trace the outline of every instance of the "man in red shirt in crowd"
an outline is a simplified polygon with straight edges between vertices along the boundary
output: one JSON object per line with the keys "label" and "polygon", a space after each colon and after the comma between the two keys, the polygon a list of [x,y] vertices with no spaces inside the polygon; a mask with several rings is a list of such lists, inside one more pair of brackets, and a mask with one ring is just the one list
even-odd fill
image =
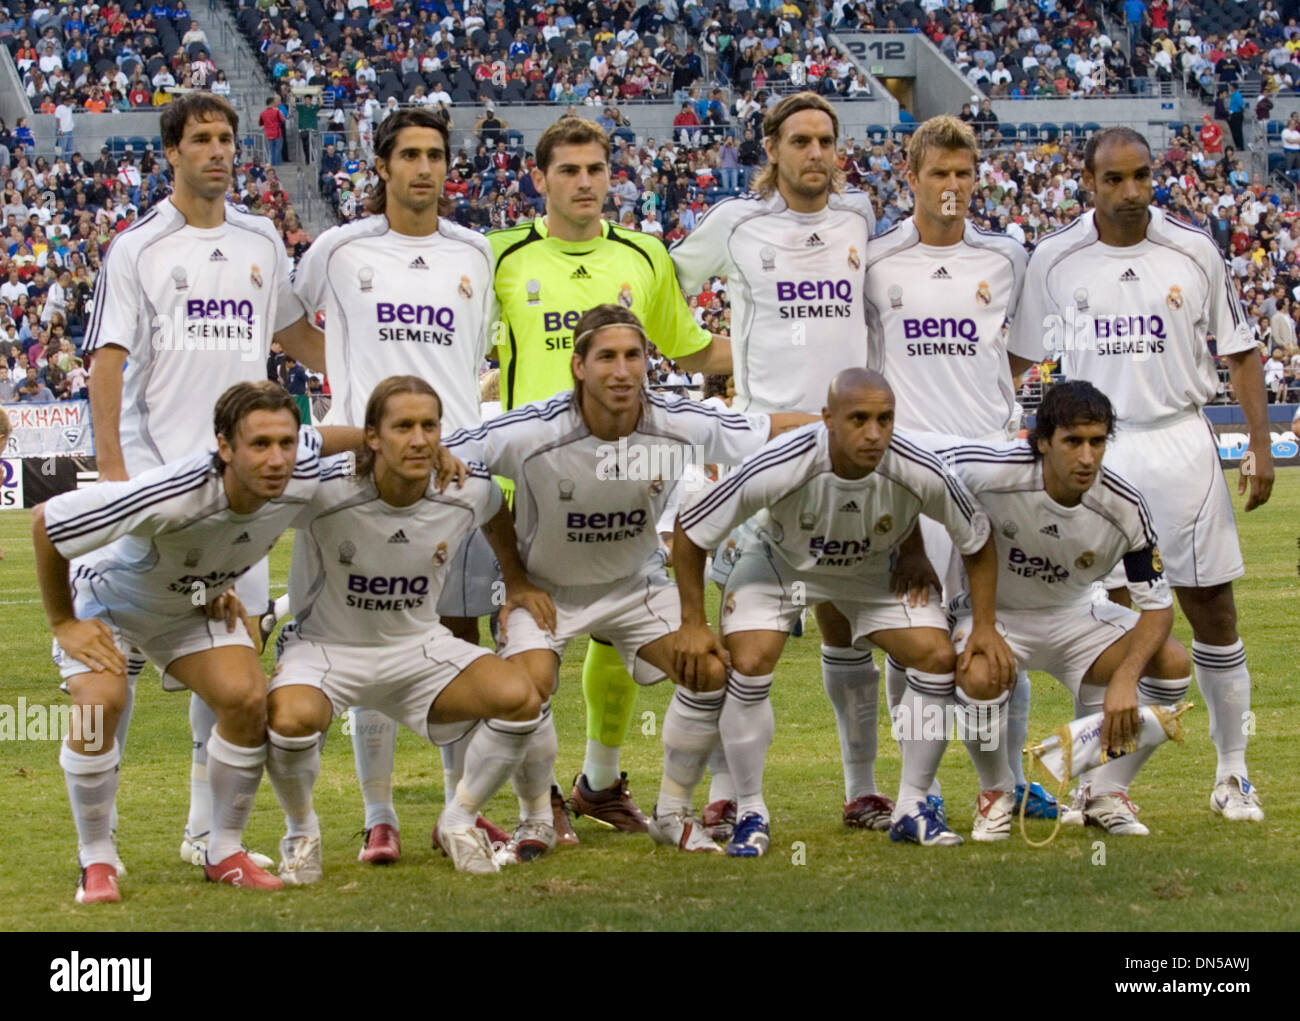
{"label": "man in red shirt in crowd", "polygon": [[1199,131],[1199,135],[1202,146],[1206,154],[1223,154],[1223,131],[1208,113],[1203,115],[1203,123]]}
{"label": "man in red shirt in crowd", "polygon": [[279,166],[282,162],[283,144],[285,120],[284,116],[275,104],[274,96],[266,100],[266,107],[260,114],[258,120],[262,127],[270,153],[270,161],[273,166]]}

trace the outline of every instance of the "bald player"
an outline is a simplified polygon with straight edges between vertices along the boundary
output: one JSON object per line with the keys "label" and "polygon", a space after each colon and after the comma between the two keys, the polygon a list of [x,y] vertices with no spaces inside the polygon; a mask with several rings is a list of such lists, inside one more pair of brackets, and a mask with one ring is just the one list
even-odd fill
{"label": "bald player", "polygon": [[[722,744],[737,790],[737,824],[726,853],[751,858],[767,853],[770,816],[761,791],[764,760],[775,729],[768,694],[784,643],[804,605],[832,601],[849,620],[854,648],[877,645],[906,667],[908,684],[895,721],[953,713],[957,659],[948,635],[946,618],[936,605],[911,605],[891,592],[891,556],[924,514],[943,524],[963,558],[970,580],[973,610],[970,641],[962,655],[963,669],[973,656],[984,655],[996,682],[1005,690],[1014,680],[1014,659],[994,625],[997,558],[987,519],[963,485],[931,454],[894,429],[895,398],[883,375],[855,367],[840,372],[831,383],[821,420],[769,443],[722,482],[700,493],[678,515],[673,543],[683,622],[674,642],[678,668],[688,676],[724,647],[731,664],[718,723]],[[928,845],[961,844],[925,799],[948,739],[906,727],[899,737],[904,771],[890,831],[892,840]],[[705,551],[716,547],[736,525],[758,514],[756,529],[741,547],[724,593],[720,643],[708,626],[704,611],[703,578]]]}

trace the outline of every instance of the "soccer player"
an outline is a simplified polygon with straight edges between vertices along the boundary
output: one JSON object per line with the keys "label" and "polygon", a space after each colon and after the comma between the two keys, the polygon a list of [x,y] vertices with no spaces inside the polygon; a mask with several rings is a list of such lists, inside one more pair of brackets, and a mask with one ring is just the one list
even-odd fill
{"label": "soccer player", "polygon": [[[1251,436],[1239,484],[1248,512],[1269,499],[1274,476],[1264,380],[1255,342],[1220,252],[1208,235],[1154,207],[1151,155],[1147,140],[1130,128],[1111,128],[1095,134],[1085,148],[1084,188],[1094,196],[1095,208],[1041,241],[1029,264],[1020,313],[1013,328],[1009,351],[1026,359],[1041,360],[1046,349],[1059,351],[1065,377],[1090,381],[1114,401],[1117,432],[1107,452],[1108,464],[1149,496],[1154,528],[1164,544],[1166,575],[1193,630],[1192,658],[1207,706],[1218,761],[1211,808],[1229,820],[1263,820],[1263,811],[1245,766],[1251,682],[1237,626],[1232,584],[1244,571],[1233,511],[1213,435],[1200,409],[1217,392],[1218,380],[1206,335],[1213,335],[1217,354],[1227,362],[1233,390],[1243,410]],[[1123,788],[1137,768],[1128,756],[1102,766],[1092,781]]]}
{"label": "soccer player", "polygon": [[[908,182],[915,200],[915,214],[873,240],[865,262],[865,298],[871,345],[870,364],[887,378],[897,397],[897,424],[906,431],[950,434],[986,443],[1006,440],[1020,425],[1015,411],[1013,378],[1031,365],[1022,358],[1008,358],[1004,327],[1015,319],[1027,258],[1024,247],[1009,236],[982,231],[967,217],[979,166],[979,148],[973,131],[958,118],[945,115],[924,122],[908,143]],[[1029,816],[1056,818],[1055,800],[1038,784],[1027,785],[1020,755],[1027,736],[1030,690],[1028,676],[1020,672],[1009,707],[1010,727],[1005,747],[1018,798],[1029,796]],[[961,592],[960,563],[940,523],[923,519],[924,546],[942,574],[946,601]],[[886,692],[891,709],[907,684],[901,665],[886,661]],[[937,787],[932,794],[936,807],[942,804]]]}
{"label": "soccer player", "polygon": [[[1115,419],[1110,401],[1088,381],[1068,380],[1050,388],[1038,410],[1030,439],[986,445],[961,445],[938,452],[992,521],[998,554],[997,617],[1020,668],[1048,671],[1073,693],[1077,718],[1104,710],[1102,736],[1105,747],[1119,752],[1139,735],[1139,705],[1176,703],[1187,693],[1192,665],[1183,646],[1170,636],[1173,602],[1146,502],[1133,486],[1102,464]],[[957,701],[970,716],[963,733],[981,783],[972,836],[977,842],[1007,839],[1017,804],[1005,754],[1008,692],[998,692],[988,681],[982,657],[970,664],[971,678],[958,688]],[[1082,810],[1087,821],[1119,835],[1147,835],[1123,781],[1100,776],[1080,783],[1089,790]],[[1138,612],[1112,602],[1092,602],[1092,585],[1121,563]],[[953,602],[955,648],[961,649],[970,626],[969,602],[963,595]],[[1140,749],[1130,755],[1140,767],[1154,749]]]}
{"label": "soccer player", "polygon": [[637,315],[619,304],[604,304],[585,312],[575,325],[571,358],[573,388],[546,401],[529,403],[446,441],[450,453],[486,464],[492,471],[515,480],[520,549],[530,577],[550,591],[556,615],[548,629],[520,610],[503,614],[502,656],[526,669],[544,700],[543,723],[515,780],[522,818],[504,857],[508,861],[531,860],[554,846],[556,838],[549,798],[557,741],[548,705],[568,639],[592,632],[607,637],[637,682],[651,685],[668,676],[680,685],[664,720],[665,775],[656,812],[647,825],[653,839],[690,851],[719,851],[693,819],[688,791],[685,798],[674,779],[694,761],[700,771],[717,740],[716,721],[724,693],[725,670],[721,658],[702,661],[698,673],[684,678],[673,665],[668,639],[680,623],[678,597],[667,577],[656,522],[673,497],[688,464],[735,463],[759,449],[771,435],[806,422],[810,416],[791,414],[740,414],[701,406],[685,397],[653,395],[645,390],[648,337]]}
{"label": "soccer player", "polygon": [[[227,594],[236,580],[261,560],[311,497],[320,478],[321,434],[299,426],[298,407],[283,389],[265,380],[234,385],[220,397],[213,412],[218,451],[191,455],[147,471],[130,481],[110,482],[57,496],[35,509],[33,527],[38,577],[47,616],[56,642],[56,661],[78,713],[103,712],[103,734],[114,735],[127,700],[127,651],[137,647],[166,675],[195,692],[218,718],[207,742],[213,817],[203,866],[209,880],[258,889],[279,889],[283,884],[252,861],[240,842],[266,758],[266,680],[236,598]],[[118,783],[120,752],[116,739],[88,741],[84,729],[81,739],[71,736],[60,752],[78,835],[81,873],[77,902],[119,901],[110,813]],[[84,558],[70,580],[69,559]]]}
{"label": "soccer player", "polygon": [[[601,303],[617,303],[639,315],[659,350],[690,372],[730,372],[730,346],[725,337],[712,336],[696,324],[678,287],[666,249],[658,238],[608,223],[600,217],[610,185],[610,138],[598,124],[578,117],[564,117],[544,131],[538,142],[532,180],[546,200],[546,214],[488,236],[496,255],[495,285],[501,308],[501,327],[496,346],[501,368],[501,400],[506,411],[530,401],[545,399],[571,387],[570,363],[575,323],[585,311]],[[636,685],[624,669],[616,648],[597,637],[590,644],[583,670],[583,689],[587,704],[587,752],[569,802],[577,812],[626,832],[646,832],[647,820],[633,800],[619,769],[619,752],[634,708]]]}
{"label": "soccer player", "polygon": [[[266,357],[273,339],[303,364],[324,369],[323,338],[303,316],[289,288],[289,258],[272,222],[229,205],[238,117],[225,99],[195,92],[167,105],[160,122],[163,149],[174,175],[174,191],[112,242],[97,280],[85,347],[92,355],[89,392],[100,479],[120,483],[165,463],[210,449],[211,406],[232,383],[264,379]],[[181,847],[181,858],[201,866],[210,825],[211,799],[207,778],[207,736],[216,719],[197,693],[191,697],[190,722],[193,735],[190,810]],[[243,606],[260,615],[269,602],[267,568],[264,564],[243,574],[238,585]],[[131,655],[126,700],[120,719],[119,750],[125,745],[137,678],[145,660]]]}
{"label": "soccer player", "polygon": [[[437,383],[447,433],[480,423],[478,374],[496,317],[492,280],[493,251],[483,236],[460,226],[444,215],[451,207],[442,190],[448,167],[448,127],[444,117],[425,108],[407,108],[386,118],[375,134],[375,166],[380,181],[369,201],[370,216],[324,232],[304,255],[293,279],[294,292],[308,318],[325,311],[325,345],[333,399],[328,422],[356,426],[363,424],[369,396],[382,379],[412,373]],[[364,838],[359,860],[381,865],[399,860],[402,848],[391,788],[398,723],[372,708],[356,707],[352,715],[352,743],[365,809]],[[470,529],[464,545],[456,549],[438,601],[440,620],[458,640],[478,644],[478,616],[493,612],[493,584],[499,575],[490,547],[477,529]],[[452,742],[443,747],[444,797],[450,806],[459,782],[464,748]],[[508,834],[492,826],[491,838],[504,842]]]}
{"label": "soccer player", "polygon": [[[679,279],[688,293],[699,292],[713,276],[725,275],[731,306],[736,409],[751,411],[790,409],[819,414],[831,380],[842,368],[868,365],[867,325],[862,296],[862,273],[875,223],[869,194],[845,186],[835,160],[839,123],[832,104],[812,92],[788,96],[767,113],[762,126],[768,160],[749,194],[720,202],[670,251]],[[887,827],[894,805],[877,792],[874,775],[879,674],[868,649],[853,649],[850,621],[830,604],[820,604],[815,610],[822,637],[822,676],[837,718],[845,782],[844,822],[850,826]],[[734,795],[721,756],[714,756],[712,789],[705,819],[722,836],[734,817]],[[714,561],[711,579],[723,587],[737,551],[754,529],[747,527],[724,543]]]}
{"label": "soccer player", "polygon": [[553,615],[548,597],[530,585],[520,563],[510,513],[495,482],[480,464],[460,489],[439,492],[433,483],[434,459],[440,448],[441,402],[431,385],[407,374],[382,380],[370,397],[364,414],[365,444],[355,472],[324,470],[320,487],[297,524],[289,585],[294,621],[283,634],[268,697],[268,772],[287,817],[288,831],[281,843],[279,874],[286,883],[301,885],[321,879],[321,837],[311,793],[320,769],[320,740],[335,713],[348,706],[374,706],[435,743],[458,741],[482,719],[467,742],[465,772],[435,827],[436,840],[458,870],[480,874],[498,871],[486,832],[475,824],[479,808],[519,766],[539,719],[540,699],[524,670],[456,637],[438,621],[440,589],[456,569],[454,555],[471,529],[482,526],[500,562],[510,603],[529,607],[543,624]]}
{"label": "soccer player", "polygon": [[[718,728],[737,794],[737,822],[726,854],[749,858],[767,853],[770,815],[762,794],[763,763],[775,729],[769,694],[776,664],[803,603],[833,602],[850,621],[852,647],[876,644],[905,666],[909,684],[896,716],[919,722],[929,714],[951,712],[955,672],[977,654],[986,657],[993,683],[1008,688],[1014,676],[1013,656],[995,628],[996,551],[985,514],[975,506],[964,486],[933,456],[893,429],[894,397],[884,378],[871,370],[845,368],[831,383],[822,422],[799,429],[746,460],[737,471],[696,498],[679,513],[674,541],[675,571],[682,602],[682,626],[675,641],[680,670],[688,676],[698,658],[720,648],[705,618],[703,594],[704,551],[716,547],[737,524],[763,512],[756,534],[746,540],[727,581],[720,627],[730,666]],[[945,524],[964,560],[970,581],[973,622],[966,649],[959,661],[953,652],[943,611],[929,603],[916,605],[890,592],[890,557],[923,513]],[[933,846],[962,843],[925,800],[947,740],[917,727],[896,727],[902,754],[902,780],[890,831],[891,839]]]}

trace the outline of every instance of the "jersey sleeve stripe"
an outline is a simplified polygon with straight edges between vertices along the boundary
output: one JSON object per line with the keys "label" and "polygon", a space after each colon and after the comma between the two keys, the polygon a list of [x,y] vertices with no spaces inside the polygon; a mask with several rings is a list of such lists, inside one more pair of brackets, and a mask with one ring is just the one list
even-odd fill
{"label": "jersey sleeve stripe", "polygon": [[[180,479],[169,479],[115,501],[106,507],[71,518],[47,529],[47,535],[53,543],[65,542],[107,527],[146,508],[203,487],[207,482],[206,476],[208,471],[206,467],[196,476],[187,476]],[[127,506],[119,507],[125,502]]]}
{"label": "jersey sleeve stripe", "polygon": [[900,442],[899,438],[895,437],[890,446],[896,453],[905,458],[925,467],[939,475],[952,498],[968,521],[974,517],[974,508],[952,477],[943,467],[936,457],[928,452],[916,447],[904,440]]}
{"label": "jersey sleeve stripe", "polygon": [[568,411],[571,405],[571,394],[566,393],[550,399],[540,406],[533,403],[527,404],[507,412],[471,429],[461,429],[444,440],[443,445],[449,448],[470,440],[481,440],[486,438],[491,430],[501,429],[522,422],[532,420],[546,422]]}
{"label": "jersey sleeve stripe", "polygon": [[[625,245],[637,252],[649,265],[653,274],[657,279],[658,275],[655,271],[655,266],[651,255],[637,243],[619,233],[623,229],[611,224],[608,239]],[[652,240],[650,235],[637,235],[648,240]],[[654,241],[662,246],[662,242],[655,241]]]}
{"label": "jersey sleeve stripe", "polygon": [[683,413],[692,413],[715,419],[722,428],[740,432],[752,431],[749,422],[739,413],[721,410],[715,407],[704,406],[688,399],[671,402],[657,394],[649,393],[648,401],[670,414]]}
{"label": "jersey sleeve stripe", "polygon": [[763,472],[773,469],[805,455],[816,443],[816,436],[811,433],[795,441],[760,453],[736,472],[730,475],[697,504],[681,515],[683,528],[693,527],[714,511],[720,503],[724,502],[748,480]]}
{"label": "jersey sleeve stripe", "polygon": [[1157,540],[1149,512],[1144,500],[1140,496],[1136,499],[1115,485],[1111,477],[1103,476],[1102,481],[1102,486],[1120,498],[1136,506],[1138,511],[1139,520],[1145,537],[1149,545],[1157,545]]}

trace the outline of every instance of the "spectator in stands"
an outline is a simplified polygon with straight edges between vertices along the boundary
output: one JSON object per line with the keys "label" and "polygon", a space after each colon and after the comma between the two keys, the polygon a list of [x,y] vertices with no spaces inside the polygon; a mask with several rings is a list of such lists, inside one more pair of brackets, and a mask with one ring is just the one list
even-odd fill
{"label": "spectator in stands", "polygon": [[259,115],[258,119],[268,146],[271,165],[276,166],[281,165],[282,161],[284,134],[286,125],[284,115],[277,105],[275,97],[268,97],[265,107]]}
{"label": "spectator in stands", "polygon": [[52,402],[56,399],[51,391],[39,377],[37,368],[29,364],[26,370],[24,382],[18,387],[16,397],[19,402],[34,403],[43,403]]}
{"label": "spectator in stands", "polygon": [[[14,383],[10,378],[10,371],[6,360],[0,357],[0,403],[11,403],[17,400],[17,389]],[[4,429],[8,422],[7,415],[0,411],[0,416],[5,420],[0,422],[0,432],[4,433],[3,439],[7,442],[8,434]],[[1,451],[4,444],[0,444]]]}

